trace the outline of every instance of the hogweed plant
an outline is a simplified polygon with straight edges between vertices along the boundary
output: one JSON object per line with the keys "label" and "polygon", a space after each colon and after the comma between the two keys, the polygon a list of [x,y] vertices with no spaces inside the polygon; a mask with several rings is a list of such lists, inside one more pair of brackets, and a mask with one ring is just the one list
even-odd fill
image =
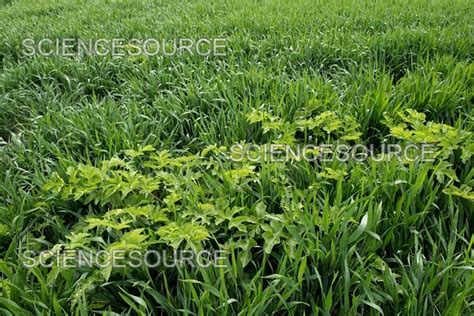
{"label": "hogweed plant", "polygon": [[[374,251],[383,245],[393,243],[393,227],[380,222],[384,191],[396,196],[407,189],[403,186],[417,178],[411,190],[421,190],[428,183],[448,195],[472,200],[471,188],[466,184],[459,188],[454,185],[459,181],[449,159],[457,159],[464,164],[470,159],[469,149],[472,134],[445,124],[426,122],[424,114],[410,110],[397,116],[403,121],[396,125],[386,116],[391,135],[401,141],[435,144],[434,162],[423,165],[422,174],[418,174],[417,162],[408,163],[396,159],[372,160],[364,164],[339,163],[328,165],[314,165],[299,161],[299,181],[290,166],[294,163],[236,162],[230,159],[227,147],[209,146],[197,154],[175,156],[168,151],[157,151],[149,145],[133,150],[125,150],[123,155],[102,161],[98,166],[80,164],[68,167],[64,175],[53,173],[43,187],[42,204],[54,209],[56,204],[65,203],[72,205],[79,202],[87,211],[74,226],[63,242],[55,245],[53,249],[85,249],[90,252],[105,252],[108,265],[86,269],[81,282],[94,286],[138,272],[113,266],[110,254],[119,249],[125,253],[133,251],[190,249],[195,252],[205,249],[225,249],[229,255],[223,258],[230,263],[237,259],[241,270],[256,260],[272,261],[276,248],[285,253],[284,261],[308,264],[308,259],[300,254],[312,251],[316,241],[326,243],[330,248],[315,253],[311,260],[325,262],[327,253],[333,246],[332,238],[341,238],[349,253],[360,251]],[[352,117],[347,124],[335,118],[333,113],[327,112],[308,118],[288,124],[266,113],[253,111],[249,116],[251,123],[261,122],[265,133],[276,133],[276,141],[289,140],[296,142],[295,134],[297,130],[311,130],[313,137],[335,135],[346,141],[360,137]],[[387,170],[402,179],[383,184],[380,179],[368,179],[367,172],[372,169]],[[368,197],[357,202],[353,199],[364,193],[369,183],[380,183]],[[72,269],[56,265],[47,277],[60,278],[62,272]],[[355,248],[359,239],[366,234],[374,239],[361,249]],[[364,214],[356,211],[357,204],[370,211]],[[299,266],[301,279],[308,267]],[[400,213],[404,202],[402,198],[397,207]],[[165,271],[170,267],[158,266],[158,270]],[[138,267],[145,271],[151,267]],[[65,256],[59,251],[55,256]],[[354,217],[353,212],[361,214]],[[456,158],[457,151],[462,153]]]}

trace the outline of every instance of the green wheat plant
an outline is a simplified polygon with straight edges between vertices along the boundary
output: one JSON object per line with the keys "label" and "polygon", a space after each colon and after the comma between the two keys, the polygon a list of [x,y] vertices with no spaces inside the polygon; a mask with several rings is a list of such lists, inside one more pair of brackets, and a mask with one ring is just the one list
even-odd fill
{"label": "green wheat plant", "polygon": [[[474,311],[474,173],[473,169],[474,135],[473,5],[469,0],[400,1],[252,0],[175,1],[167,0],[17,0],[0,2],[0,282],[0,315],[472,315]],[[225,38],[225,55],[127,56],[27,56],[23,41],[45,39]],[[217,261],[209,265],[116,265],[112,254],[118,250],[126,256],[151,252],[164,255],[168,262],[177,253],[221,252]],[[319,144],[370,147],[369,155],[363,160],[322,159]],[[307,159],[264,159],[272,146],[287,146],[292,150],[314,144]],[[401,147],[430,146],[429,159],[403,159],[385,150],[387,143]],[[65,265],[79,251],[98,258],[96,264]]]}

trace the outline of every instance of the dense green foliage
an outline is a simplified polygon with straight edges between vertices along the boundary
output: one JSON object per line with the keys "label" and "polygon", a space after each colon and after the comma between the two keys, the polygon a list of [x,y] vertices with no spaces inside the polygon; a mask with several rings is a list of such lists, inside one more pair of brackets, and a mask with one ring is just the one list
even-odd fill
{"label": "dense green foliage", "polygon": [[[123,314],[260,314],[277,313],[304,314],[467,315],[474,313],[474,191],[473,151],[474,125],[473,5],[468,1],[392,1],[228,0],[196,1],[148,0],[6,1],[0,11],[0,315]],[[25,38],[227,38],[227,55],[205,57],[188,55],[132,58],[90,57],[79,58],[24,56],[22,42]],[[24,251],[59,249],[124,250],[225,249],[227,255],[220,266],[132,268],[92,267],[24,267]],[[314,143],[375,144],[375,156],[364,161],[262,161],[233,159],[230,149],[233,144],[278,144],[301,145]],[[384,143],[433,145],[432,161],[408,161],[386,156],[380,146]]]}

